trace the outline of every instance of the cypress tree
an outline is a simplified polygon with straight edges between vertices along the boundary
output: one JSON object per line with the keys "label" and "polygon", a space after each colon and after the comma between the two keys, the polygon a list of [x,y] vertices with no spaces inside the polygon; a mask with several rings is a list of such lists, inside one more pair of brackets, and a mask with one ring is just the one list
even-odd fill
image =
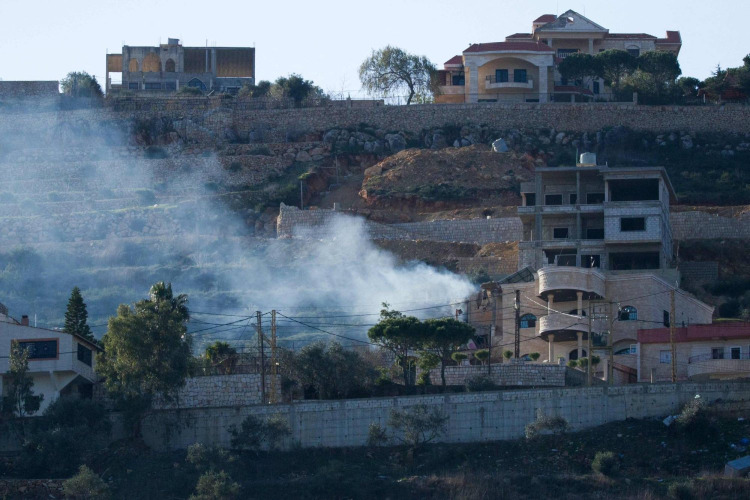
{"label": "cypress tree", "polygon": [[78,335],[94,342],[95,340],[89,326],[87,324],[87,317],[88,315],[86,305],[78,287],[74,287],[72,291],[69,299],[65,316],[65,324],[63,329],[66,333]]}

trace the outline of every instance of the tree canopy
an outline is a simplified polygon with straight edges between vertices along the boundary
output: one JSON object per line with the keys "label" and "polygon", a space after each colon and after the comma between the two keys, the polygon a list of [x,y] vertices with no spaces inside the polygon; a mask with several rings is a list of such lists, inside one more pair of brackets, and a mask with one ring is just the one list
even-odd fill
{"label": "tree canopy", "polygon": [[562,77],[574,81],[580,80],[583,81],[589,80],[601,74],[601,70],[599,60],[595,57],[589,54],[580,52],[571,54],[560,62],[558,69]]}
{"label": "tree canopy", "polygon": [[[278,98],[290,98],[294,100],[296,106],[299,106],[305,99],[321,99],[327,97],[321,88],[317,86],[310,80],[306,80],[300,75],[296,74],[292,74],[287,77],[280,77],[272,84],[268,90],[271,96]],[[255,89],[258,90],[265,88],[265,84],[261,89]],[[260,81],[259,86],[264,83]]]}
{"label": "tree canopy", "polygon": [[435,66],[427,57],[410,54],[399,48],[388,45],[382,49],[373,51],[371,56],[362,63],[359,69],[359,76],[363,87],[368,93],[377,95],[392,96],[396,93],[404,91],[407,95],[407,106],[417,95],[426,96],[435,94],[437,90],[437,70]]}
{"label": "tree canopy", "polygon": [[62,79],[60,83],[63,94],[74,97],[78,97],[99,98],[103,97],[103,91],[95,76],[90,75],[83,70],[78,72],[70,72],[66,77]]}
{"label": "tree canopy", "polygon": [[456,351],[474,337],[475,333],[475,328],[467,323],[461,322],[453,318],[440,318],[438,319],[429,319],[424,322],[425,330],[425,347],[439,356],[441,363],[441,377],[442,385],[444,388],[446,384],[445,375],[445,367],[447,362]]}
{"label": "tree canopy", "polygon": [[417,317],[405,316],[397,311],[388,310],[388,304],[383,304],[384,308],[381,312],[381,318],[379,322],[368,330],[368,337],[372,342],[393,353],[397,363],[402,369],[405,387],[411,385],[410,371],[411,367],[409,352],[421,348],[426,338],[425,326]]}
{"label": "tree canopy", "polygon": [[610,86],[615,93],[619,93],[624,79],[634,71],[637,66],[637,59],[627,51],[616,49],[610,49],[599,53],[594,58],[598,61],[598,75],[604,79],[606,85]]}
{"label": "tree canopy", "polygon": [[81,294],[80,290],[76,285],[72,291],[67,306],[63,331],[73,335],[78,335],[91,341],[95,340],[90,328],[87,323],[88,314],[86,305]]}
{"label": "tree canopy", "polygon": [[43,395],[36,395],[33,391],[33,379],[28,374],[28,358],[29,354],[27,349],[22,348],[18,341],[12,339],[9,360],[9,369],[6,375],[6,387],[5,394],[2,399],[2,413],[8,415],[22,418],[33,414],[39,410],[41,403],[43,399]]}
{"label": "tree canopy", "polygon": [[115,316],[109,318],[107,331],[101,340],[105,351],[97,356],[97,372],[105,378],[105,386],[116,400],[127,405],[128,409],[139,408],[144,411],[149,408],[153,397],[158,395],[168,401],[172,399],[178,389],[184,385],[192,359],[190,338],[187,334],[186,324],[189,319],[186,295],[174,295],[170,284],[159,282],[151,287],[148,299],[139,301],[132,306],[120,305]]}

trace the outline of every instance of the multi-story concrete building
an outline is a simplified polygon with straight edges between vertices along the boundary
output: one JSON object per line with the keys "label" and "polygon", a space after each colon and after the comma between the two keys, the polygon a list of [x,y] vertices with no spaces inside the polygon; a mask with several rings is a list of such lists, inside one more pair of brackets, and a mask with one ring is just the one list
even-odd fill
{"label": "multi-story concrete building", "polygon": [[645,51],[664,50],[679,54],[682,42],[679,31],[667,31],[665,39],[643,33],[613,33],[576,12],[569,10],[558,16],[544,15],[533,21],[531,33],[517,33],[509,36],[502,42],[472,44],[462,54],[454,56],[444,64],[444,69],[439,72],[440,94],[435,100],[440,103],[489,102],[497,101],[538,102],[603,99],[610,100],[612,96],[601,79],[585,82],[570,82],[563,79],[557,69],[559,62],[572,53],[584,52],[592,55],[610,49],[626,50],[636,57]]}
{"label": "multi-story concrete building", "polygon": [[12,342],[16,341],[29,352],[28,363],[29,369],[28,373],[33,380],[33,393],[44,395],[38,413],[43,412],[46,407],[62,395],[78,397],[92,397],[93,384],[97,379],[95,372],[95,353],[101,348],[84,338],[60,331],[30,326],[28,316],[23,316],[20,322],[10,317],[6,307],[0,303],[0,394],[4,395],[7,388],[7,375]]}
{"label": "multi-story concrete building", "polygon": [[[676,288],[680,275],[674,267],[669,219],[669,205],[675,194],[665,171],[662,167],[612,167],[598,165],[594,155],[584,154],[576,167],[536,168],[535,181],[521,184],[523,204],[518,210],[523,226],[523,239],[519,244],[519,272],[501,281],[487,284],[469,312],[469,318],[484,335],[491,336],[496,358],[504,350],[513,350],[516,324],[516,297],[518,293],[520,356],[538,352],[542,361],[554,362],[574,360],[588,355],[589,331],[593,350],[604,360],[597,370],[607,373],[607,347],[614,353],[616,377],[622,381],[635,381],[638,329],[676,324],[707,324],[712,322],[713,308]],[[672,318],[670,294],[675,294],[675,312]]]}
{"label": "multi-story concrete building", "polygon": [[[235,92],[246,84],[253,84],[255,76],[255,47],[183,47],[178,39],[169,38],[168,43],[157,46],[123,46],[121,54],[106,54],[106,92],[124,90],[135,92],[174,92],[185,86],[195,87],[204,91]],[[116,83],[119,75],[120,83]]]}

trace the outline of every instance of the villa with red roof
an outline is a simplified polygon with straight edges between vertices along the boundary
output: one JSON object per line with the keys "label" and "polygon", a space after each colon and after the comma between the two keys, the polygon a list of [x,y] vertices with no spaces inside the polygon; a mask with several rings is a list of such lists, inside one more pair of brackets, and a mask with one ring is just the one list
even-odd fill
{"label": "villa with red roof", "polygon": [[436,99],[437,103],[506,102],[540,102],[603,99],[609,100],[609,91],[600,79],[584,84],[564,81],[557,70],[557,65],[569,54],[581,52],[595,54],[610,49],[626,50],[635,56],[647,51],[664,50],[679,54],[682,42],[679,31],[667,31],[665,39],[643,33],[613,33],[571,9],[559,16],[548,14],[533,20],[531,33],[517,33],[506,37],[505,41],[472,44],[460,55],[455,56],[445,62],[444,69],[439,72],[440,94]]}

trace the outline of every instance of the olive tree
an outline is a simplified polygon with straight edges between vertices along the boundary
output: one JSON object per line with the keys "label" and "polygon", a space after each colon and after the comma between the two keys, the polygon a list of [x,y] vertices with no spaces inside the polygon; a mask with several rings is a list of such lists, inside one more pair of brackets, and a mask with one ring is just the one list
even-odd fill
{"label": "olive tree", "polygon": [[426,96],[437,93],[437,70],[434,64],[426,57],[411,54],[399,48],[388,45],[384,48],[375,51],[362,63],[359,69],[359,76],[363,87],[368,93],[387,96],[391,96],[398,92],[404,92],[408,94],[406,105],[410,105],[416,95]]}

